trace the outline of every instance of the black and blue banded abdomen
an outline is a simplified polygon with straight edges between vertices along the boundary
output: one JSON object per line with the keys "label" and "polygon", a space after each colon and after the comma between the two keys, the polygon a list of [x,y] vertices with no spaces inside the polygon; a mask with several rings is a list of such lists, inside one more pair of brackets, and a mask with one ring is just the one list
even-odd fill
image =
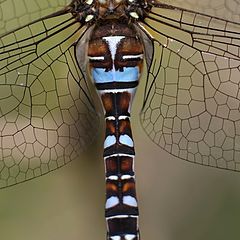
{"label": "black and blue banded abdomen", "polygon": [[106,134],[104,144],[104,155],[106,179],[106,195],[105,214],[107,223],[108,233],[107,240],[139,240],[138,219],[138,208],[135,185],[134,160],[135,154],[130,122],[130,113],[132,101],[135,94],[142,69],[143,63],[143,45],[141,39],[138,35],[133,26],[124,21],[108,20],[94,28],[89,41],[88,51],[89,65],[89,70],[100,96],[105,114],[106,126]]}

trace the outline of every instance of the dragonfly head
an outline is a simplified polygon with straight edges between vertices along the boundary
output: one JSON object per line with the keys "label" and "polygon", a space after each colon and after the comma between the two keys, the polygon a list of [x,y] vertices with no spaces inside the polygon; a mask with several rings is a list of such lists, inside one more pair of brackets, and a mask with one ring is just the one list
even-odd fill
{"label": "dragonfly head", "polygon": [[83,3],[82,0],[76,0],[72,2],[71,9],[72,14],[77,17],[78,20],[83,23],[93,23],[100,19],[121,19],[125,18],[131,21],[140,20],[138,19],[143,19],[151,7],[147,0],[86,0]]}

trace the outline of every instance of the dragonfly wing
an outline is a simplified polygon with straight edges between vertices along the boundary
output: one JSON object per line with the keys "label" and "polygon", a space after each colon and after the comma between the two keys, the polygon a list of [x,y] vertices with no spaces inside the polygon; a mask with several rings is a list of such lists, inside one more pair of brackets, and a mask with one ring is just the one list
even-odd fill
{"label": "dragonfly wing", "polygon": [[0,0],[0,35],[13,30],[31,22],[40,18],[48,15],[61,9],[69,3],[69,0],[13,0]]}
{"label": "dragonfly wing", "polygon": [[[224,18],[224,19],[233,21],[238,22],[240,21],[240,1],[238,0],[221,0],[223,1],[215,0],[210,0],[212,1],[206,0],[200,0],[202,1],[196,0],[174,0],[174,5],[174,6],[178,7],[182,7],[202,13],[208,14],[212,16]],[[173,3],[173,1],[171,0],[165,0],[164,3],[168,3],[169,4]]]}
{"label": "dragonfly wing", "polygon": [[76,44],[83,35],[86,30],[73,18],[71,13],[62,11],[58,13],[35,22],[10,33],[0,38],[0,154],[0,187],[5,187],[40,176],[62,166],[73,159],[78,158],[85,145],[92,141],[94,133],[96,134],[99,121],[94,109],[88,84],[85,80],[83,71],[78,67],[75,50]]}
{"label": "dragonfly wing", "polygon": [[141,121],[144,129],[153,142],[173,155],[182,159],[204,165],[233,170],[240,171],[240,96],[239,92],[240,74],[239,70],[240,62],[240,39],[239,35],[240,25],[204,15],[167,6],[160,5],[153,8],[151,14],[146,18],[142,28],[151,35],[154,52],[145,88],[144,102],[141,114]]}

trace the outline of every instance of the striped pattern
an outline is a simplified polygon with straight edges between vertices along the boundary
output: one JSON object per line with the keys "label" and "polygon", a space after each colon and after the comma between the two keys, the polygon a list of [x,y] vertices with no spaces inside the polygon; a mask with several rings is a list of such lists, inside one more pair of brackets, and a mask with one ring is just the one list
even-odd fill
{"label": "striped pattern", "polygon": [[106,193],[105,214],[107,225],[107,231],[108,233],[107,240],[139,240],[138,217],[138,208],[135,184],[134,161],[135,152],[130,123],[130,110],[132,101],[136,91],[142,67],[143,55],[143,46],[140,39],[131,25],[125,23],[121,23],[111,20],[95,27],[90,38],[88,51],[90,72],[100,96],[105,113],[106,129],[106,134],[104,144],[104,156],[106,179]]}
{"label": "striped pattern", "polygon": [[[134,163],[134,155],[135,155],[130,124],[130,117],[128,105],[131,99],[131,94],[127,91],[115,93],[110,91],[101,95],[106,112],[106,140],[110,136],[114,136],[115,138],[112,143],[104,147],[104,156],[106,176],[106,204],[105,206],[106,210],[105,214],[108,228],[108,239],[110,240],[117,239],[117,235],[121,239],[139,239],[138,234],[138,210],[135,186]],[[114,116],[114,120],[110,118]],[[123,116],[129,116],[124,118]]]}

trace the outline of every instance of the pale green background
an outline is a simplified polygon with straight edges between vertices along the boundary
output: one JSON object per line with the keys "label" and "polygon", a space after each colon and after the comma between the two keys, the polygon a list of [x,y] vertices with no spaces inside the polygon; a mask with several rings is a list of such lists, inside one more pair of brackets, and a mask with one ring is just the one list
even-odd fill
{"label": "pale green background", "polygon": [[[132,124],[137,154],[136,159],[137,189],[141,215],[140,220],[141,235],[143,240],[238,240],[240,236],[240,173],[237,173],[205,167],[185,162],[174,157],[154,145],[146,136],[139,123],[138,115],[141,99],[141,90],[137,94],[138,100],[134,103]],[[102,150],[103,134],[95,142],[86,153],[86,158],[79,161],[73,161],[66,166],[43,177],[0,191],[0,239],[11,240],[105,240],[104,201],[104,170],[102,156]]]}

